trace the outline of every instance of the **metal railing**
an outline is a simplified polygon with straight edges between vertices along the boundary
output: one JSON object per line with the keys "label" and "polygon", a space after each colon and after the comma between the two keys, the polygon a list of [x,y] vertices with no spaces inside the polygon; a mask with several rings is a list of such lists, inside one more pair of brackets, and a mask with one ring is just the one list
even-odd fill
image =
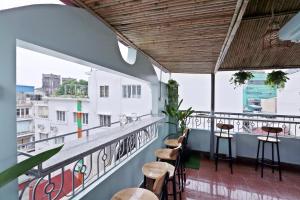
{"label": "metal railing", "polygon": [[[50,141],[55,141],[56,139],[70,137],[74,136],[79,133],[77,132],[79,131],[75,131],[71,132],[62,134],[58,134],[55,136],[49,137],[47,138],[34,141],[23,144],[18,144],[17,147],[18,149],[22,149],[26,147],[31,145],[35,146],[36,144],[43,143],[43,145],[44,145]],[[108,124],[96,126],[82,130],[82,137],[88,137],[91,133],[91,131],[96,130],[98,130],[102,128],[107,128],[111,127],[118,126],[120,125],[120,121],[116,121]],[[151,116],[151,114],[143,114],[145,115],[138,116],[137,119],[138,120],[142,119],[144,117]]]}
{"label": "metal railing", "polygon": [[237,133],[260,134],[264,134],[261,128],[263,126],[280,127],[284,130],[279,134],[282,136],[289,136],[300,137],[300,116],[286,115],[257,114],[255,113],[239,113],[219,112],[215,112],[213,116],[209,112],[205,111],[196,111],[193,115],[188,118],[186,123],[189,128],[194,128],[198,129],[211,130],[211,119],[214,118],[215,124],[220,123],[228,123],[234,125],[234,129],[230,130]]}
{"label": "metal railing", "polygon": [[[25,175],[22,176],[26,181],[19,185],[19,199],[28,199],[32,200],[43,199],[53,200],[58,199],[71,199],[101,178],[117,166],[129,159],[130,156],[142,148],[156,139],[158,135],[158,124],[164,118],[160,117],[153,120],[146,124],[138,125],[136,129],[134,128],[132,132],[123,135],[85,151],[73,157],[67,159],[63,162],[60,162],[44,169],[40,165],[36,168],[31,170]],[[31,155],[23,152],[20,155],[30,156]]]}

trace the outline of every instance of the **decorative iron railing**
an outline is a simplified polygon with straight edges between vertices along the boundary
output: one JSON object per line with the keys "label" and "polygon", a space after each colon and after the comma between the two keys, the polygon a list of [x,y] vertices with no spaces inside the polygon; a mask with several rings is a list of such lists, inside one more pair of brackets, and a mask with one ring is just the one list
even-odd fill
{"label": "decorative iron railing", "polygon": [[211,128],[211,122],[214,118],[214,128],[217,123],[228,123],[234,125],[234,129],[230,131],[238,133],[261,134],[265,134],[261,129],[262,126],[280,127],[284,130],[279,134],[282,136],[289,136],[300,137],[300,116],[284,115],[257,114],[253,113],[237,113],[219,112],[215,112],[213,116],[209,112],[205,111],[196,111],[193,115],[188,118],[186,123],[188,127],[193,128],[199,129],[210,130]]}
{"label": "decorative iron railing", "polygon": [[[105,175],[119,165],[125,162],[134,154],[149,144],[157,138],[158,134],[158,124],[165,118],[151,116],[145,119],[120,127],[113,127],[107,130],[108,134],[103,137],[99,137],[99,135],[91,135],[84,139],[65,145],[59,153],[47,161],[36,168],[31,170],[25,175],[22,176],[18,179],[23,179],[22,184],[19,184],[19,199],[25,199],[36,200],[45,199],[49,200],[62,199],[69,199],[73,198],[97,181],[98,181]],[[25,157],[31,155],[23,152],[19,155]]]}

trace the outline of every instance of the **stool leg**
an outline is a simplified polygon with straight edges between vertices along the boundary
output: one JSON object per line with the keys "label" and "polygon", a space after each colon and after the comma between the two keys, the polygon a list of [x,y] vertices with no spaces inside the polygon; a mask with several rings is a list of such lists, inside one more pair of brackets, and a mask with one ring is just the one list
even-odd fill
{"label": "stool leg", "polygon": [[147,186],[146,185],[146,176],[144,176],[143,188],[144,186],[145,190]]}
{"label": "stool leg", "polygon": [[231,142],[231,138],[228,139],[229,149],[229,160],[230,158],[229,163],[231,171],[231,174],[233,174],[232,162],[233,160],[232,159],[232,155]]}
{"label": "stool leg", "polygon": [[277,147],[277,152],[278,162],[279,176],[281,182],[282,180],[281,165],[280,160],[279,147],[279,143],[278,142],[276,143]]}
{"label": "stool leg", "polygon": [[264,147],[265,143],[263,140],[262,145],[262,154],[261,167],[261,176],[263,179],[263,175],[264,161]]}
{"label": "stool leg", "polygon": [[274,143],[272,143],[272,173],[274,173]]}
{"label": "stool leg", "polygon": [[183,168],[183,164],[181,163],[180,167],[181,173],[180,171],[181,175],[181,183],[182,191],[184,191],[184,183],[185,185],[184,179]]}
{"label": "stool leg", "polygon": [[173,179],[172,183],[173,181],[173,192],[174,200],[178,199],[177,198],[176,185],[176,178],[174,177],[176,177],[174,173]]}
{"label": "stool leg", "polygon": [[216,149],[215,162],[215,171],[219,170],[218,169],[218,164],[219,150],[219,137],[217,137],[217,145]]}
{"label": "stool leg", "polygon": [[257,151],[256,164],[255,169],[257,172],[259,162],[259,158],[260,144],[260,140],[258,140],[258,144]]}

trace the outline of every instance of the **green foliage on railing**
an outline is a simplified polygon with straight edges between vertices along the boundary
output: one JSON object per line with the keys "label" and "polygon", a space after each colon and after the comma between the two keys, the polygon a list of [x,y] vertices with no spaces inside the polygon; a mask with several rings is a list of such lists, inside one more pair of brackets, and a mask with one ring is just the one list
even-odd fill
{"label": "green foliage on railing", "polygon": [[38,165],[47,160],[56,154],[62,149],[63,145],[62,146],[52,149],[48,150],[33,156],[9,168],[0,173],[0,188],[17,178],[21,175],[25,173],[34,167]]}

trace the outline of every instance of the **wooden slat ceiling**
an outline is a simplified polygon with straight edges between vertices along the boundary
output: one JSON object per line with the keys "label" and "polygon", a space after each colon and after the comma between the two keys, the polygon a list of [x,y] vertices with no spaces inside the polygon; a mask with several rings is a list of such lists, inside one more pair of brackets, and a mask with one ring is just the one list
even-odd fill
{"label": "wooden slat ceiling", "polygon": [[177,73],[213,73],[214,69],[229,28],[236,6],[238,0],[121,0],[72,0],[76,5],[90,10],[100,17],[145,53],[171,72]]}
{"label": "wooden slat ceiling", "polygon": [[271,18],[272,3],[274,9],[275,19],[280,23],[281,27],[296,13],[300,11],[300,0],[273,0],[250,0],[239,28],[231,45],[219,70],[232,70],[247,69],[251,70],[256,69],[291,68],[300,68],[300,44],[295,44],[291,47],[287,48],[282,48],[262,49],[262,38],[266,31]]}

